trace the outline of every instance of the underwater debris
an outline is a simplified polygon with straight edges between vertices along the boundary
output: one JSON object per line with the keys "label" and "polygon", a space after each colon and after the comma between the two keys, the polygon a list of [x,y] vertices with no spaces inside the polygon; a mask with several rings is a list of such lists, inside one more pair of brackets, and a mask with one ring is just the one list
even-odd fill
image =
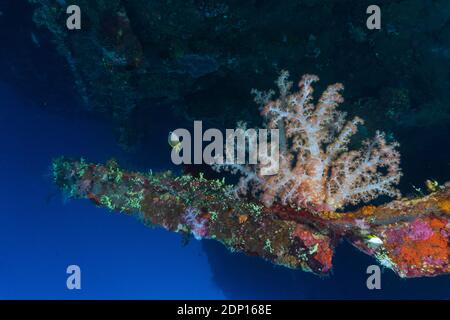
{"label": "underwater debris", "polygon": [[391,269],[402,277],[433,276],[450,273],[449,257],[450,217],[450,183],[446,184],[436,192],[420,198],[396,200],[382,206],[365,206],[353,212],[343,213],[330,212],[320,215],[304,209],[299,210],[287,205],[276,204],[268,208],[259,202],[235,198],[230,191],[234,187],[225,184],[223,180],[208,180],[202,176],[196,177],[189,175],[175,176],[168,172],[146,174],[122,171],[114,160],[104,165],[88,163],[83,160],[60,158],[53,162],[55,183],[72,198],[88,198],[96,205],[106,207],[114,211],[137,215],[147,224],[160,226],[170,231],[191,234],[198,239],[216,239],[232,251],[239,251],[266,259],[275,264],[311,272],[320,275],[328,275],[332,267],[332,259],[335,248],[341,239],[346,239],[362,251],[376,258],[381,265]]}

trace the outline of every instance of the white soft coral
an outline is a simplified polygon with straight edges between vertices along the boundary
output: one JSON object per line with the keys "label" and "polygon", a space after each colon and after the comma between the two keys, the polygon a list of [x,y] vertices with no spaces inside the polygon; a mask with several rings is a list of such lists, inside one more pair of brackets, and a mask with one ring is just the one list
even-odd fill
{"label": "white soft coral", "polygon": [[[280,129],[280,154],[278,174],[271,176],[260,175],[260,165],[252,167],[242,166],[238,171],[244,174],[240,183],[240,192],[245,193],[250,189],[257,191],[263,203],[269,207],[275,202],[302,208],[307,208],[317,211],[334,210],[348,204],[356,204],[361,201],[368,202],[379,195],[398,196],[400,192],[393,186],[398,183],[401,176],[399,165],[400,155],[396,149],[397,143],[388,144],[383,133],[377,132],[373,140],[364,142],[362,150],[348,151],[349,139],[357,132],[357,125],[364,123],[358,116],[349,121],[345,121],[346,113],[335,109],[343,100],[340,92],[343,88],[342,84],[330,85],[323,93],[317,104],[313,105],[313,83],[319,80],[316,75],[304,75],[299,84],[299,92],[291,93],[292,82],[288,82],[288,72],[283,71],[277,82],[279,90],[279,99],[270,100],[273,92],[265,93],[254,91],[256,96],[255,100],[263,106],[262,114],[266,119],[266,127]],[[215,167],[227,169],[227,164]],[[236,165],[232,165],[236,171]]]}

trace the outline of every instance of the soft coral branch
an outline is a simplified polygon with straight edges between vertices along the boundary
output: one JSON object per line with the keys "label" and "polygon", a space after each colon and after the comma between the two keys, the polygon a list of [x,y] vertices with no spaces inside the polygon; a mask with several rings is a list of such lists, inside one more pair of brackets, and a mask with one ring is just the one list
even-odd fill
{"label": "soft coral branch", "polygon": [[[254,170],[255,176],[250,181],[248,173],[242,178],[239,187],[242,194],[251,189],[261,190],[260,199],[269,207],[275,202],[318,211],[333,211],[348,204],[370,201],[379,195],[398,196],[399,192],[393,187],[399,181],[401,174],[399,166],[400,156],[397,150],[398,143],[387,144],[384,133],[377,132],[373,140],[364,142],[361,150],[347,151],[351,138],[357,131],[357,127],[364,122],[358,116],[349,121],[345,120],[346,114],[336,108],[344,101],[340,92],[344,86],[338,83],[331,85],[323,92],[317,104],[313,104],[313,83],[320,79],[314,75],[304,75],[299,83],[299,92],[291,93],[292,83],[288,81],[289,72],[283,71],[276,83],[279,89],[279,98],[272,101],[273,91],[266,94],[256,91],[256,101],[264,105],[261,114],[266,118],[266,127],[281,129],[280,168],[278,174],[270,177],[260,175],[258,165]],[[248,182],[253,184],[250,188]]]}

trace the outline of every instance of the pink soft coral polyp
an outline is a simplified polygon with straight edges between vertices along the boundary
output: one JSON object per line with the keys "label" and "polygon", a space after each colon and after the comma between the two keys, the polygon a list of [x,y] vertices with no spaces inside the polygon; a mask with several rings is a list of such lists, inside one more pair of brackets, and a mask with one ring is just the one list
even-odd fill
{"label": "pink soft coral polyp", "polygon": [[299,91],[291,93],[292,83],[288,81],[289,72],[283,71],[276,83],[279,89],[279,98],[272,100],[273,91],[265,92],[253,91],[256,95],[255,101],[262,106],[262,114],[266,120],[265,127],[280,130],[280,154],[278,175],[266,176],[260,174],[261,166],[239,165],[216,165],[216,170],[224,169],[243,174],[237,190],[239,194],[246,194],[249,190],[255,195],[269,208],[275,202],[297,208],[306,209],[316,212],[333,211],[346,205],[369,201],[380,195],[399,196],[399,191],[394,187],[402,175],[399,167],[400,155],[397,150],[398,142],[387,143],[384,133],[377,131],[373,139],[364,141],[361,150],[347,150],[351,137],[356,133],[358,125],[363,123],[362,119],[355,117],[347,122],[346,113],[336,109],[344,101],[340,92],[344,86],[338,83],[331,85],[323,92],[317,103],[313,105],[313,83],[320,79],[314,75],[304,75],[299,83]]}

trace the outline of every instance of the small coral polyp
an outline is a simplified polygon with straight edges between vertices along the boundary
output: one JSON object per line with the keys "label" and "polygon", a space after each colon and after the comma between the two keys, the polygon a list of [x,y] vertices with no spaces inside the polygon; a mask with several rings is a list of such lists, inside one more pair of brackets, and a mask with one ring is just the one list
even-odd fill
{"label": "small coral polyp", "polygon": [[207,225],[206,227],[207,220],[202,217],[199,210],[196,209],[191,207],[188,207],[185,212],[185,220],[187,224],[190,229],[190,231],[197,240],[199,240],[203,238],[207,235]]}
{"label": "small coral polyp", "polygon": [[238,188],[238,194],[245,194],[249,191],[258,196],[263,203],[270,208],[275,202],[318,212],[333,211],[346,205],[369,201],[380,195],[395,197],[401,195],[395,187],[401,177],[400,162],[400,153],[396,150],[398,143],[387,143],[384,133],[377,131],[374,139],[363,141],[361,150],[347,150],[351,138],[357,131],[357,126],[363,123],[362,119],[356,117],[349,121],[346,120],[346,113],[335,109],[344,101],[340,92],[344,86],[338,83],[328,86],[319,99],[317,104],[313,104],[313,83],[320,79],[314,75],[304,75],[299,83],[299,91],[291,93],[292,82],[288,81],[289,74],[284,70],[276,82],[279,90],[279,97],[272,101],[273,91],[265,92],[254,91],[256,95],[255,101],[262,105],[262,116],[266,118],[265,127],[270,128],[278,128],[280,132],[280,158],[278,174],[271,176],[260,175],[261,165],[234,167],[225,164],[218,168],[243,173]]}

